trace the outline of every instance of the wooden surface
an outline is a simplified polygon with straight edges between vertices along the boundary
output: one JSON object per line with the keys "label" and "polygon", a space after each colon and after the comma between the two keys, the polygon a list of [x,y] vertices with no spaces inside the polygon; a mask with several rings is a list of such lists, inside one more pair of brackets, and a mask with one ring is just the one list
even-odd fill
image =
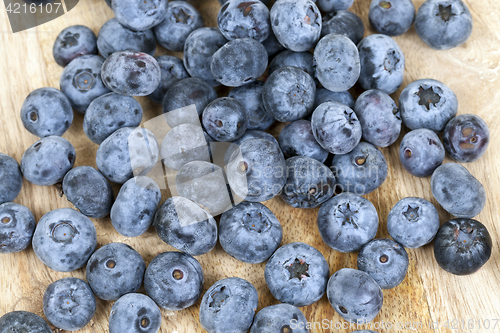
{"label": "wooden surface", "polygon": [[[412,27],[405,35],[395,38],[406,56],[406,70],[402,88],[415,79],[434,78],[447,84],[458,96],[460,113],[474,113],[482,117],[489,125],[492,137],[489,149],[479,161],[464,166],[484,184],[487,195],[486,207],[476,218],[486,225],[493,239],[493,251],[491,259],[480,271],[471,276],[458,277],[447,273],[440,269],[434,260],[432,247],[428,245],[416,250],[409,249],[410,267],[406,278],[401,285],[391,290],[384,290],[384,306],[374,322],[392,323],[393,329],[375,329],[379,332],[464,332],[464,329],[452,330],[444,326],[447,320],[473,321],[472,332],[485,331],[500,332],[500,322],[496,329],[480,330],[478,325],[500,319],[500,224],[497,206],[500,201],[499,163],[500,159],[499,107],[500,103],[500,3],[495,0],[467,0],[474,19],[474,28],[471,38],[463,45],[450,51],[434,51],[421,42]],[[97,34],[101,25],[114,16],[103,0],[81,0],[74,10],[53,22],[12,35],[2,1],[0,12],[0,151],[10,155],[19,161],[25,149],[38,139],[24,129],[19,117],[20,108],[25,97],[34,89],[47,86],[58,88],[61,69],[52,58],[52,45],[58,33],[65,27],[75,24],[87,25]],[[67,274],[55,272],[41,264],[30,247],[22,253],[0,256],[0,315],[13,310],[27,310],[43,316],[42,296],[46,287],[52,282],[61,278],[72,276],[85,279],[84,268]],[[377,237],[389,237],[386,227],[386,218],[391,208],[399,199],[409,196],[423,197],[437,205],[431,194],[429,178],[423,179],[417,178],[404,171],[398,160],[398,149],[401,138],[391,147],[382,150],[389,163],[389,175],[384,185],[366,197],[378,208],[380,225]],[[278,198],[265,203],[276,215],[284,227],[283,244],[295,241],[303,241],[313,246],[323,253],[330,265],[330,274],[343,267],[356,268],[356,254],[343,254],[330,249],[322,242],[316,226],[317,209],[305,210],[289,208]],[[253,283],[259,293],[259,308],[278,303],[271,295],[264,281],[264,264],[253,265],[241,263],[230,257],[217,245],[213,252],[197,257],[205,271],[205,291],[218,279],[234,276],[242,277]],[[124,242],[138,250],[148,264],[156,254],[173,249],[160,240],[152,229],[140,237],[130,238],[119,235],[112,227],[109,218],[94,220],[97,229],[98,247],[111,242]],[[30,208],[38,221],[49,210],[73,206],[64,197],[60,197],[56,188],[36,186],[24,181],[22,192],[15,201]],[[163,311],[161,332],[191,333],[203,331],[198,321],[199,301],[194,306],[179,312]],[[74,121],[64,137],[71,141],[77,152],[75,166],[88,165],[95,167],[95,154],[97,146],[84,135],[82,128],[83,115],[76,113]],[[325,296],[314,305],[301,308],[310,323],[326,320],[341,324],[343,320],[333,311]],[[112,303],[98,300],[96,316],[81,332],[105,332]],[[192,2],[202,13],[207,26],[215,26],[215,17],[220,7],[217,0],[193,0]],[[370,0],[356,0],[351,10],[361,16],[367,28],[365,35],[375,33],[369,26],[367,17]],[[145,98],[138,98],[145,111],[144,121],[160,114],[162,109]],[[441,224],[452,217],[439,207]],[[438,330],[429,329],[429,322],[440,322]],[[417,9],[424,1],[418,0],[413,2]],[[156,54],[168,54],[161,46]],[[331,331],[316,327],[311,332]],[[397,322],[409,329],[397,329]],[[277,136],[278,130],[275,126],[272,133]],[[398,98],[401,89],[392,96]],[[351,332],[353,328],[337,332]],[[409,330],[411,324],[417,330]],[[115,195],[119,188],[114,186]]]}

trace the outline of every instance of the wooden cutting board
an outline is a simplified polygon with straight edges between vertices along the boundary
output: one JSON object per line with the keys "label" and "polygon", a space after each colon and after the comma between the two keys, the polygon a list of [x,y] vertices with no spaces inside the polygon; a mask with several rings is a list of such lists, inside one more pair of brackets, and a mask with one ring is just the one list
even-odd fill
{"label": "wooden cutting board", "polygon": [[[391,290],[384,290],[384,306],[373,322],[377,332],[409,332],[412,327],[418,332],[465,332],[469,326],[471,332],[487,331],[500,332],[500,222],[497,206],[500,201],[500,148],[500,121],[498,116],[500,101],[500,3],[493,0],[467,0],[467,4],[473,14],[474,29],[471,37],[463,46],[447,51],[435,51],[423,44],[412,27],[405,35],[394,38],[406,55],[406,71],[402,87],[417,79],[434,78],[447,84],[458,96],[460,113],[474,113],[482,117],[490,126],[491,140],[489,149],[480,160],[464,166],[484,184],[487,195],[486,207],[476,218],[486,225],[493,239],[493,253],[489,262],[478,272],[471,276],[458,277],[445,272],[435,262],[431,244],[416,250],[409,249],[410,267],[406,278],[401,285]],[[10,30],[4,5],[0,6],[0,152],[9,154],[19,161],[25,149],[38,139],[24,129],[19,116],[20,109],[24,99],[32,90],[42,87],[59,87],[59,77],[62,71],[52,58],[52,45],[59,32],[69,25],[80,24],[88,26],[97,34],[103,23],[114,16],[103,0],[81,0],[77,6],[64,16],[36,28],[14,34]],[[84,268],[68,273],[54,272],[41,263],[30,247],[20,253],[0,256],[0,315],[15,310],[27,310],[43,316],[42,297],[46,287],[52,282],[70,276],[86,279]],[[386,226],[386,218],[392,206],[403,197],[416,196],[425,198],[437,205],[431,194],[430,180],[413,177],[403,169],[399,162],[398,151],[401,138],[391,147],[382,150],[389,164],[389,177],[378,190],[366,196],[379,211],[380,225],[377,237],[389,237]],[[284,228],[283,244],[300,241],[310,244],[319,250],[329,262],[331,274],[342,267],[356,268],[356,254],[342,254],[327,247],[321,239],[316,226],[317,209],[305,210],[290,208],[277,198],[265,203],[277,216]],[[259,291],[259,310],[266,306],[278,303],[271,295],[264,281],[264,264],[253,265],[240,263],[229,256],[218,246],[210,253],[197,257],[205,271],[205,290],[219,279],[235,276],[248,279]],[[128,238],[120,235],[112,227],[109,218],[94,220],[97,231],[99,247],[110,242],[124,242],[139,251],[148,264],[158,253],[174,250],[161,241],[152,229],[140,237]],[[46,187],[36,186],[25,181],[20,196],[14,201],[30,208],[38,221],[47,212],[56,208],[73,207],[54,186]],[[191,333],[204,331],[198,321],[199,301],[194,306],[178,312],[162,311],[161,332]],[[98,146],[86,137],[82,129],[83,116],[76,112],[74,122],[64,136],[71,141],[77,151],[76,166],[85,165],[95,166],[95,154]],[[310,332],[326,332],[335,331],[320,325],[327,323],[328,328],[343,324],[324,296],[319,302],[301,309],[309,321],[318,323]],[[98,299],[96,317],[80,332],[106,332],[112,303]],[[215,26],[217,14],[220,6],[217,0],[192,0],[193,4],[202,14],[207,26]],[[375,33],[368,23],[369,0],[356,0],[351,10],[362,18],[367,28],[366,35]],[[144,121],[161,114],[161,107],[144,98],[138,98],[144,109]],[[445,222],[452,217],[439,207],[441,222]],[[172,54],[160,47],[156,55]],[[282,126],[276,126],[271,131],[276,137]],[[418,0],[413,2],[418,9],[424,0]],[[337,331],[350,333],[354,327]],[[430,329],[431,322],[438,326],[438,330]],[[397,101],[401,88],[393,96]],[[114,186],[115,195],[120,187]]]}

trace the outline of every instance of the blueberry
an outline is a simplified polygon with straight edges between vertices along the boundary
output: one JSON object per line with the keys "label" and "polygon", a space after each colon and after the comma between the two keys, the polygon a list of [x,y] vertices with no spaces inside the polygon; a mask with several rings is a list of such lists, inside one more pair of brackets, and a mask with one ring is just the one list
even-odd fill
{"label": "blueberry", "polygon": [[[221,6],[228,2],[230,0],[218,0]],[[269,4],[270,0],[258,0],[260,1],[266,5],[267,7]]]}
{"label": "blueberry", "polygon": [[316,93],[314,107],[315,110],[320,104],[327,102],[337,102],[345,105],[354,110],[355,101],[351,94],[347,91],[339,92],[333,92],[328,90],[324,88],[317,88]]}
{"label": "blueberry", "polygon": [[199,316],[202,327],[209,333],[227,332],[238,333],[246,333],[252,324],[258,303],[258,293],[254,286],[249,282],[243,279],[234,277],[223,279],[218,281],[207,290],[202,299],[200,307]]}
{"label": "blueberry", "polygon": [[286,167],[285,160],[282,151],[276,143],[268,140],[255,138],[244,141],[233,154],[227,168],[227,174],[229,185],[236,195],[247,201],[256,202],[261,202],[269,200],[279,194],[283,187],[286,181],[286,175],[285,171]]}
{"label": "blueberry", "polygon": [[53,47],[53,56],[57,64],[64,67],[74,59],[80,56],[89,54],[93,55],[97,54],[98,49],[96,44],[97,38],[93,31],[87,27],[82,25],[74,25],[66,28],[60,32],[55,41]]}
{"label": "blueberry", "polygon": [[290,66],[300,68],[313,77],[314,77],[315,73],[313,63],[313,54],[307,51],[303,52],[297,52],[286,50],[281,52],[273,58],[269,65],[268,76],[278,69],[286,66]]}
{"label": "blueberry", "polygon": [[274,71],[268,78],[265,83],[262,95],[264,105],[267,112],[280,122],[288,122],[304,118],[310,114],[313,110],[316,86],[312,77],[304,71],[296,67],[286,66]]}
{"label": "blueberry", "polygon": [[343,268],[334,273],[330,278],[328,282],[327,293],[328,299],[331,305],[338,314],[344,319],[350,322],[354,322],[361,324],[371,321],[377,316],[381,309],[383,304],[383,294],[380,287],[370,275],[362,271],[348,268]]}
{"label": "blueberry", "polygon": [[183,57],[184,65],[188,73],[193,77],[197,77],[205,81],[212,86],[217,86],[221,84],[213,76],[210,68],[213,55],[220,47],[227,43],[226,39],[221,33],[218,28],[212,27],[206,27],[195,30],[191,33],[185,41]]}
{"label": "blueberry", "polygon": [[344,192],[352,192],[362,196],[375,190],[384,182],[387,177],[388,171],[387,163],[383,154],[375,147],[369,143],[361,142],[350,153],[343,155],[335,155],[332,161],[332,171],[336,177],[337,187]]}
{"label": "blueberry", "polygon": [[119,1],[111,1],[112,9],[117,19],[121,24],[130,29],[136,31],[143,31],[151,28],[159,24],[166,17],[168,5],[168,0],[121,0]]}
{"label": "blueberry", "polygon": [[160,67],[161,73],[161,80],[159,85],[154,92],[148,96],[152,101],[158,104],[162,104],[165,95],[169,88],[173,86],[177,82],[181,80],[190,77],[184,66],[182,60],[176,57],[167,55],[155,57]]}
{"label": "blueberry", "polygon": [[204,274],[202,268],[197,260],[191,256],[182,252],[165,252],[158,255],[152,260],[147,269],[144,278],[144,284],[146,292],[160,307],[172,311],[177,311],[187,308],[196,303],[202,294],[204,282]]}
{"label": "blueberry", "polygon": [[229,146],[224,155],[224,162],[226,166],[232,159],[233,152],[238,149],[242,142],[247,140],[256,138],[263,139],[267,140],[279,145],[275,137],[270,134],[269,133],[257,130],[247,130],[243,136],[237,140],[233,141]]}
{"label": "blueberry", "polygon": [[84,266],[94,251],[97,245],[96,230],[91,220],[87,217],[74,209],[65,208],[50,211],[43,216],[38,223],[35,230],[32,241],[33,250],[38,258],[51,269],[56,271],[65,272],[73,271]]}
{"label": "blueberry", "polygon": [[480,269],[490,258],[492,250],[492,240],[488,231],[482,223],[473,219],[465,218],[458,218],[446,222],[439,230],[436,236],[434,244],[434,252],[435,258],[440,267],[450,273],[458,275],[466,275],[474,273]]}
{"label": "blueberry", "polygon": [[254,81],[254,82],[232,89],[229,93],[228,97],[236,99],[239,102],[245,107],[248,117],[248,123],[247,130],[261,130],[263,131],[269,128],[275,121],[273,117],[266,112],[263,104],[262,97],[264,82],[260,81]]}
{"label": "blueberry", "polygon": [[111,206],[110,216],[113,227],[122,235],[129,237],[135,237],[144,234],[153,222],[154,216],[161,199],[161,193],[157,184],[150,178],[144,176],[140,176],[131,179],[124,183],[120,190],[112,207]]}
{"label": "blueberry", "polygon": [[116,130],[123,127],[136,127],[140,125],[143,114],[143,110],[139,102],[132,97],[121,95],[113,92],[101,96],[92,101],[86,111],[83,122],[83,129],[86,135],[96,144],[100,144]]}
{"label": "blueberry", "polygon": [[48,321],[59,329],[73,331],[81,329],[87,325],[93,317],[96,310],[96,299],[91,289],[87,283],[82,280],[77,278],[70,277],[58,280],[50,284],[45,291],[43,297],[43,308],[44,314]]}
{"label": "blueberry", "polygon": [[233,208],[223,213],[220,220],[219,229],[219,240],[222,247],[226,253],[240,261],[252,264],[262,263],[268,259],[280,245],[283,235],[282,227],[279,221],[269,209],[260,203],[246,202],[242,202]]}
{"label": "blueberry", "polygon": [[357,269],[369,274],[379,285],[383,289],[390,289],[399,285],[404,279],[407,273],[409,264],[408,254],[403,246],[392,240],[388,239],[374,239],[363,246],[358,255],[357,262]]}
{"label": "blueberry", "polygon": [[325,12],[329,12],[349,9],[352,5],[354,1],[355,0],[317,0],[318,6],[321,10]]}
{"label": "blueberry", "polygon": [[91,102],[96,98],[109,92],[109,90],[104,84],[101,79],[101,69],[105,59],[97,55],[82,55],[66,66],[63,71],[60,78],[60,89],[66,96],[74,109],[81,113],[84,113]]}
{"label": "blueberry", "polygon": [[465,3],[460,0],[427,0],[422,4],[417,13],[415,19],[415,29],[419,37],[430,47],[437,50],[442,50],[454,48],[464,43],[470,36],[472,32],[473,25],[471,13]]}
{"label": "blueberry", "polygon": [[154,223],[155,228],[158,235],[165,243],[192,256],[204,254],[212,250],[216,244],[217,240],[217,225],[212,216],[195,203],[183,197],[172,197],[163,202],[158,209],[155,216]]}
{"label": "blueberry", "polygon": [[6,154],[0,153],[0,204],[12,201],[16,199],[20,192],[22,187],[23,179],[23,175],[21,171],[19,163],[12,157]]}
{"label": "blueberry", "polygon": [[437,168],[432,175],[431,182],[432,193],[434,197],[445,210],[456,217],[467,218],[471,218],[479,214],[482,210],[486,202],[486,196],[484,187],[466,168],[456,163],[446,163]]}
{"label": "blueberry", "polygon": [[229,40],[240,38],[251,38],[263,43],[269,36],[269,31],[271,30],[269,16],[269,10],[265,4],[257,0],[231,0],[222,5],[217,17],[217,24],[222,34]]}
{"label": "blueberry", "polygon": [[312,130],[311,122],[307,120],[297,120],[286,125],[281,131],[279,135],[279,143],[285,157],[288,158],[295,156],[305,156],[313,158],[322,163],[325,161],[328,156],[328,152],[319,145],[314,136]]}
{"label": "blueberry", "polygon": [[131,51],[148,53],[149,55],[153,56],[156,50],[156,40],[153,31],[149,29],[142,31],[134,31],[120,24],[116,18],[112,18],[103,24],[99,32],[97,40],[97,46],[100,54],[105,58],[109,57],[113,53],[126,50]]}
{"label": "blueberry", "polygon": [[439,138],[436,133],[428,129],[423,128],[408,132],[402,139],[399,150],[399,156],[401,163],[406,170],[413,175],[419,177],[430,177],[435,169],[442,164],[445,156],[445,150]]}
{"label": "blueberry", "polygon": [[311,0],[278,0],[273,5],[270,11],[270,18],[273,32],[280,43],[286,48],[293,51],[298,52],[306,51],[314,47],[320,37],[322,24],[321,19],[321,14],[315,3]]}
{"label": "blueberry", "polygon": [[120,333],[132,331],[147,333],[155,333],[159,332],[161,321],[161,314],[160,310],[153,300],[146,295],[135,293],[131,293],[123,296],[114,303],[112,307],[109,319],[109,333]]}
{"label": "blueberry", "polygon": [[284,187],[280,195],[283,200],[292,207],[299,208],[314,208],[319,206],[324,202],[331,198],[334,193],[335,183],[335,178],[331,170],[322,163],[312,158],[303,156],[295,156],[286,160],[287,179]]}
{"label": "blueberry", "polygon": [[281,302],[290,304],[299,307],[310,305],[319,300],[325,292],[328,279],[329,271],[328,263],[322,254],[315,248],[307,244],[299,242],[284,245],[277,249],[266,264],[265,271],[265,279],[268,287],[272,295]]}
{"label": "blueberry", "polygon": [[19,332],[40,333],[53,333],[47,322],[39,316],[33,313],[24,311],[12,311],[14,312],[9,312],[0,317],[0,332],[3,333]]}
{"label": "blueberry", "polygon": [[478,116],[471,114],[461,114],[451,119],[445,126],[443,134],[443,140],[444,148],[451,158],[459,162],[472,162],[480,158],[485,152],[488,146],[490,139],[490,134],[488,126],[484,120]]}
{"label": "blueberry", "polygon": [[270,58],[274,56],[285,49],[280,43],[277,39],[272,30],[273,29],[270,29],[268,38],[262,42],[263,46],[265,47],[269,57]]}
{"label": "blueberry", "polygon": [[24,152],[21,161],[21,170],[25,178],[30,182],[36,185],[52,185],[62,181],[65,175],[73,166],[76,157],[76,153],[74,148],[70,142],[63,138],[58,136],[49,136],[41,139],[35,143]]}
{"label": "blueberry", "polygon": [[102,73],[103,81],[108,88],[119,94],[130,96],[145,96],[150,94],[156,90],[161,80],[161,72],[160,67],[156,59],[146,53],[129,51],[120,51],[110,55],[103,64],[102,69]]}
{"label": "blueberry", "polygon": [[321,147],[327,151],[334,154],[346,154],[352,151],[360,142],[362,134],[362,127],[355,112],[346,105],[336,102],[326,102],[321,104],[314,110],[311,121],[312,131],[314,137]]}
{"label": "blueberry", "polygon": [[33,91],[27,96],[22,105],[20,114],[24,127],[31,133],[39,137],[44,137],[52,135],[60,136],[64,134],[71,124],[73,120],[73,112],[70,101],[61,91],[54,88],[41,88]]}
{"label": "blueberry", "polygon": [[325,202],[320,208],[317,218],[317,224],[321,237],[326,244],[337,251],[345,253],[359,251],[362,247],[376,236],[379,223],[378,214],[373,204],[368,200],[358,195],[351,193],[342,193]]}
{"label": "blueberry", "polygon": [[399,99],[399,104],[401,111],[401,118],[406,127],[410,129],[428,128],[438,133],[443,130],[447,122],[457,114],[458,106],[457,97],[451,89],[439,81],[431,79],[424,79],[414,81],[404,88]]}
{"label": "blueberry", "polygon": [[155,164],[158,158],[159,152],[158,144],[155,137],[149,130],[142,128],[123,127],[118,129],[101,143],[96,154],[96,165],[100,172],[109,180],[115,183],[122,184],[134,176],[147,174]]}
{"label": "blueberry", "polygon": [[248,124],[248,117],[244,106],[234,98],[226,97],[221,97],[208,104],[202,114],[202,124],[207,133],[215,140],[225,142],[233,141],[239,139],[246,131]]}
{"label": "blueberry", "polygon": [[35,227],[35,220],[31,211],[26,207],[17,203],[8,202],[0,204],[0,253],[13,253],[21,251],[27,248],[31,242]]}
{"label": "blueberry", "polygon": [[388,147],[397,140],[401,131],[401,126],[402,122],[401,118],[400,111],[393,99],[389,95],[382,91],[378,90],[368,90],[361,94],[356,101],[354,109],[361,125],[363,139],[372,144],[379,147]]}
{"label": "blueberry", "polygon": [[184,1],[169,1],[167,12],[164,20],[153,28],[154,33],[159,44],[171,51],[183,51],[186,40],[190,34],[192,32],[204,26],[204,22],[202,17],[198,11],[190,4]]}
{"label": "blueberry", "polygon": [[347,37],[343,35],[333,34],[329,34],[320,39],[314,50],[314,57],[315,73],[317,78],[323,87],[331,91],[338,92],[346,91],[354,85],[360,76],[360,60],[358,50],[355,44]]}
{"label": "blueberry", "polygon": [[415,16],[415,8],[411,0],[389,0],[385,1],[377,0],[372,0],[369,11],[369,18],[370,24],[379,32],[391,36],[396,36],[404,34],[412,26]]}
{"label": "blueberry", "polygon": [[353,43],[357,45],[362,39],[364,35],[365,28],[363,23],[359,16],[352,12],[345,10],[337,10],[329,13],[323,17],[321,36],[325,36],[332,33],[337,34],[343,35],[351,39]]}
{"label": "blueberry", "polygon": [[92,167],[88,166],[79,166],[67,172],[62,183],[62,189],[68,200],[81,212],[88,217],[97,218],[103,218],[109,214],[114,198],[111,186],[100,172]]}
{"label": "blueberry", "polygon": [[307,320],[300,309],[292,305],[282,303],[279,304],[268,306],[260,310],[255,317],[249,333],[268,333],[285,332],[304,333],[308,333],[309,331],[306,327],[308,324]]}
{"label": "blueberry", "polygon": [[418,248],[431,242],[439,229],[440,224],[438,212],[434,205],[425,199],[413,197],[407,197],[400,200],[391,210],[387,219],[387,228],[389,233],[393,239],[405,247],[410,248]]}
{"label": "blueberry", "polygon": [[256,80],[263,75],[267,67],[268,61],[268,55],[263,45],[259,42],[250,38],[240,38],[228,42],[213,54],[212,60],[210,65],[213,77],[219,82],[225,86],[236,87],[252,82]]}
{"label": "blueberry", "polygon": [[403,53],[395,41],[386,35],[375,34],[364,38],[358,45],[359,54],[361,66],[361,70],[359,78],[359,82],[365,90],[374,89],[382,90],[388,94],[391,94],[397,90],[402,83],[405,65],[405,58]]}

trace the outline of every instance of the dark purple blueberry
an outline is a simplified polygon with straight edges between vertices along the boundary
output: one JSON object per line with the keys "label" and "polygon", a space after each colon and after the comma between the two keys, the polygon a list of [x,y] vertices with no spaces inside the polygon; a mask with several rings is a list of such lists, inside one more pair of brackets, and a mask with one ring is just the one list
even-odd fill
{"label": "dark purple blueberry", "polygon": [[202,114],[202,124],[207,133],[216,141],[229,142],[239,139],[246,131],[248,124],[248,117],[244,106],[234,98],[226,97],[221,97],[208,104]]}
{"label": "dark purple blueberry", "polygon": [[300,309],[290,304],[281,303],[274,305],[268,306],[260,310],[255,317],[249,333],[275,333],[280,332],[309,333],[309,329],[306,327],[308,324],[307,320]]}
{"label": "dark purple blueberry", "polygon": [[31,211],[26,207],[16,203],[7,202],[0,204],[0,253],[12,253],[19,252],[25,249],[30,245],[35,228],[35,219]]}
{"label": "dark purple blueberry", "polygon": [[248,117],[248,124],[247,129],[252,130],[266,130],[275,122],[274,118],[266,112],[263,104],[262,95],[264,84],[262,81],[254,81],[254,82],[232,89],[229,94],[228,97],[236,99],[239,102],[245,107]]}
{"label": "dark purple blueberry", "polygon": [[332,33],[337,34],[343,35],[347,37],[353,41],[353,43],[357,45],[360,42],[364,35],[365,28],[363,23],[359,16],[352,12],[345,10],[337,10],[329,13],[323,17],[321,36],[324,36]]}
{"label": "dark purple blueberry", "polygon": [[15,200],[19,194],[21,190],[23,181],[23,176],[19,163],[12,157],[6,154],[0,153],[0,204],[1,204]]}
{"label": "dark purple blueberry", "polygon": [[222,34],[229,40],[240,38],[251,38],[261,42],[267,39],[271,30],[269,16],[269,10],[265,4],[258,0],[231,0],[222,5],[217,17],[217,24]]}
{"label": "dark purple blueberry", "polygon": [[161,312],[159,308],[152,299],[145,295],[137,293],[130,293],[123,296],[113,304],[109,318],[109,333],[121,333],[129,331],[132,328],[141,333],[159,333],[161,322]]}
{"label": "dark purple blueberry", "polygon": [[189,77],[182,60],[176,57],[168,55],[166,55],[155,57],[160,67],[161,73],[161,79],[160,83],[154,92],[148,96],[152,101],[158,104],[162,104],[165,95],[169,88],[173,86],[177,82],[181,80]]}
{"label": "dark purple blueberry", "polygon": [[415,16],[415,8],[411,0],[372,0],[369,12],[369,18],[370,24],[379,32],[391,36],[398,36],[404,34],[412,26]]}
{"label": "dark purple blueberry", "polygon": [[316,140],[313,134],[312,129],[311,122],[307,120],[297,120],[286,125],[280,132],[278,141],[285,157],[287,159],[294,156],[305,156],[313,158],[322,163],[325,161],[329,153],[324,149],[321,146]]}
{"label": "dark purple blueberry", "polygon": [[402,139],[399,149],[399,158],[404,168],[411,174],[418,177],[429,177],[437,167],[441,165],[445,156],[445,150],[439,138],[436,133],[428,129],[423,128],[408,132]]}
{"label": "dark purple blueberry", "polygon": [[97,38],[93,31],[87,27],[82,25],[74,25],[66,28],[60,32],[55,41],[53,47],[53,55],[56,63],[63,67],[64,67],[74,59],[82,55],[88,54],[93,55],[97,54],[98,49],[96,44]]}
{"label": "dark purple blueberry", "polygon": [[53,332],[50,327],[44,319],[37,315],[33,313],[25,311],[14,311],[4,314],[0,319],[0,333],[26,332],[33,333],[51,333]]}
{"label": "dark purple blueberry", "polygon": [[317,88],[316,93],[314,107],[315,110],[320,104],[327,102],[337,102],[348,106],[349,108],[354,109],[355,101],[351,94],[347,91],[339,92],[333,92],[324,88]]}
{"label": "dark purple blueberry", "polygon": [[117,19],[121,24],[130,29],[136,31],[143,31],[152,28],[162,22],[167,13],[168,4],[168,0],[119,0],[119,1],[111,1],[112,9]]}
{"label": "dark purple blueberry", "polygon": [[283,67],[288,66],[296,67],[301,69],[313,77],[314,77],[315,73],[313,62],[313,54],[307,51],[301,52],[297,52],[286,50],[281,52],[273,58],[269,65],[268,74],[269,76],[276,70]]}
{"label": "dark purple blueberry", "polygon": [[318,7],[323,11],[325,12],[329,12],[349,9],[352,5],[354,1],[355,0],[317,0]]}

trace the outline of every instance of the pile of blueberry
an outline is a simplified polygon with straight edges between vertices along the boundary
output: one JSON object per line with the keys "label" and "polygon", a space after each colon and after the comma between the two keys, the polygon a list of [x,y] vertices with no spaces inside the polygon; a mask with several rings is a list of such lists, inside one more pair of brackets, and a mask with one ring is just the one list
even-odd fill
{"label": "pile of blueberry", "polygon": [[[382,289],[396,288],[405,278],[409,263],[406,248],[419,248],[433,241],[436,261],[447,272],[462,275],[474,273],[488,261],[493,243],[485,226],[473,219],[485,206],[486,195],[482,184],[459,163],[444,163],[445,153],[457,162],[471,162],[480,158],[488,147],[489,131],[485,121],[472,114],[457,115],[458,105],[454,92],[442,82],[425,78],[406,85],[397,103],[390,97],[402,84],[406,57],[391,37],[405,33],[413,23],[420,38],[432,48],[442,50],[462,45],[472,33],[472,17],[462,0],[427,0],[416,13],[411,0],[372,0],[369,15],[370,24],[381,33],[364,37],[364,25],[357,15],[347,10],[354,0],[276,0],[269,9],[269,0],[222,0],[216,27],[206,27],[200,14],[190,2],[160,0],[107,0],[116,17],[104,23],[97,38],[87,26],[71,26],[61,32],[53,45],[54,60],[63,67],[59,89],[41,87],[28,95],[20,112],[25,129],[41,138],[24,152],[20,165],[11,157],[0,153],[0,254],[22,251],[31,243],[36,256],[51,269],[66,273],[86,266],[86,281],[68,277],[49,284],[43,297],[43,311],[49,323],[63,330],[79,330],[89,323],[96,310],[96,298],[114,302],[109,318],[109,332],[158,332],[162,318],[159,307],[173,311],[189,308],[201,298],[199,320],[208,333],[241,332],[307,332],[290,326],[308,321],[297,307],[311,305],[327,294],[330,304],[343,319],[360,323],[372,321],[383,307]],[[391,210],[386,223],[391,239],[375,239],[380,222],[374,205],[362,196],[376,190],[389,175],[385,157],[377,147],[389,147],[399,138],[403,123],[410,130],[401,141],[399,156],[403,167],[415,177],[431,177],[432,194],[443,209],[456,217],[440,226],[437,208],[425,199],[413,197],[402,198]],[[319,208],[316,223],[323,241],[336,252],[358,252],[357,269],[343,268],[330,276],[327,260],[315,247],[299,242],[281,245],[284,230],[272,211],[260,203],[277,196],[294,208]],[[227,254],[248,265],[267,261],[263,274],[270,292],[281,304],[266,307],[255,315],[259,296],[253,284],[236,276],[218,281],[204,293],[204,270],[194,257],[211,251],[218,241]],[[109,216],[116,231],[128,237],[142,236],[152,224],[160,238],[180,252],[163,252],[147,265],[139,253],[124,243],[109,243],[97,249],[96,229],[91,219]],[[76,209],[65,208],[48,211],[37,223],[29,209],[13,202],[21,190],[23,177],[32,184],[46,186],[61,184],[63,192]],[[83,132],[97,145],[96,168],[86,166],[73,167],[77,152],[69,141],[61,137],[73,122],[73,110],[84,113]],[[162,105],[170,130],[160,143],[152,132],[140,126],[144,110],[134,96],[145,96]],[[35,314],[21,311],[8,313],[0,318],[0,331],[52,332],[47,323]],[[175,181],[178,194],[161,203],[161,191],[157,183],[147,175],[159,160],[176,174]],[[223,166],[214,163],[212,149],[217,141],[237,144],[225,152]],[[184,51],[182,60],[172,56],[153,57],[157,43],[170,51]],[[286,123],[277,140],[265,131],[276,121]],[[198,116],[195,123],[178,110],[193,104]],[[219,97],[214,86],[234,87],[227,97]],[[348,91],[357,83],[366,91],[355,99]],[[110,183],[123,184],[115,199]],[[144,284],[147,296],[136,292]]]}

